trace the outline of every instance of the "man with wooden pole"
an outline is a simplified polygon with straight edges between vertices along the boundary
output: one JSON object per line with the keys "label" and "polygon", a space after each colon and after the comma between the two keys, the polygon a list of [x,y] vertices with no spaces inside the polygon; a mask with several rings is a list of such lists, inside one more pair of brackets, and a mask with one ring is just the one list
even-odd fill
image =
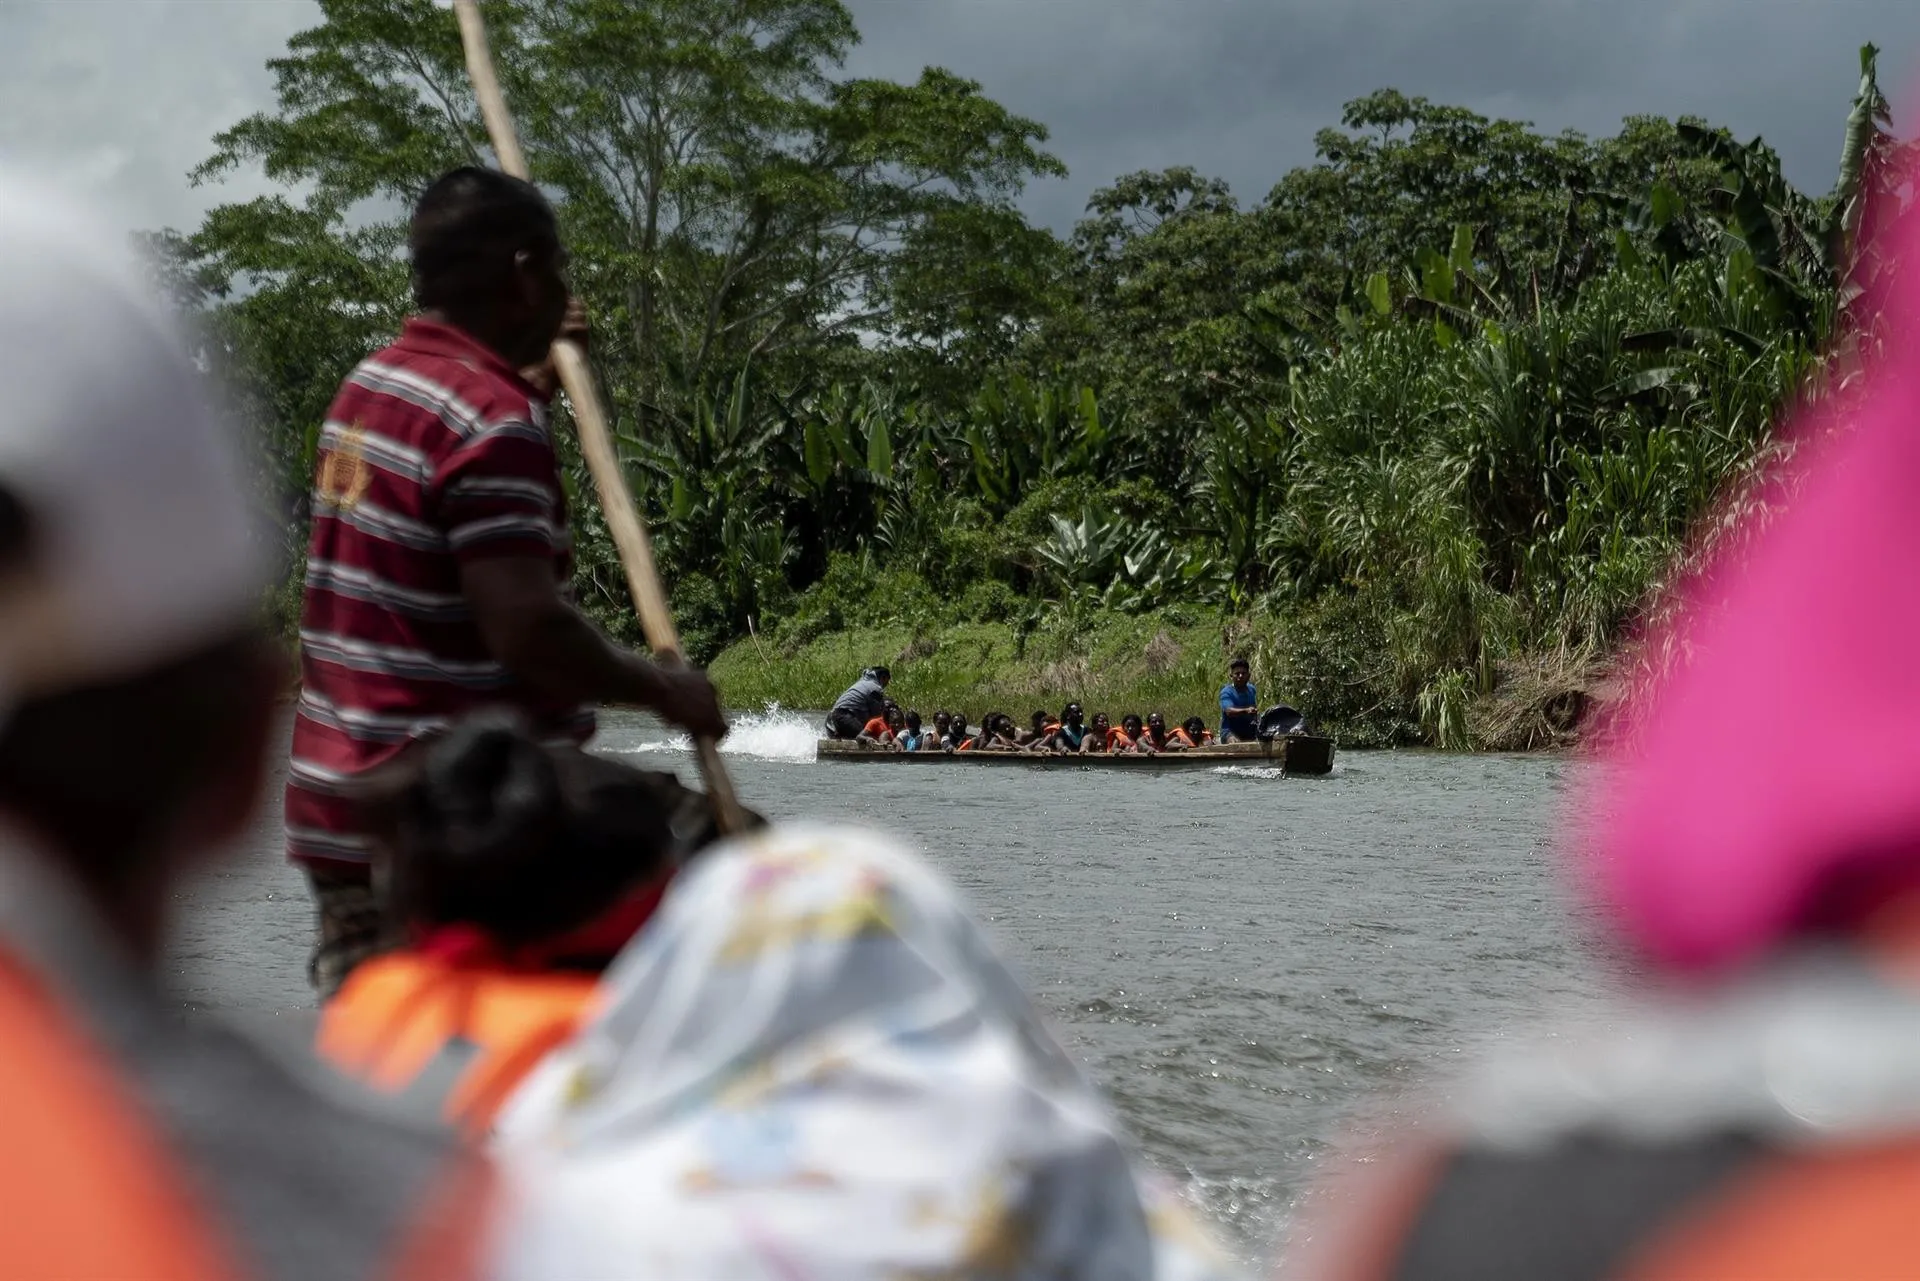
{"label": "man with wooden pole", "polygon": [[[284,808],[291,857],[305,866],[318,903],[321,928],[310,976],[323,993],[334,992],[352,966],[386,945],[373,888],[365,780],[413,741],[481,708],[511,707],[545,739],[584,742],[595,730],[591,704],[610,701],[649,708],[696,734],[723,831],[738,827],[713,742],[726,728],[706,676],[680,664],[669,618],[664,640],[656,624],[666,605],[656,581],[637,596],[659,664],[612,645],[570,602],[571,540],[545,400],[553,378],[550,348],[581,417],[588,387],[578,346],[556,342],[569,311],[565,253],[552,209],[539,191],[521,178],[465,167],[436,180],[419,201],[409,230],[417,314],[393,345],[367,359],[347,377],[329,413],[320,442],[302,626],[302,687]],[[638,524],[628,501],[606,512],[626,553]]]}

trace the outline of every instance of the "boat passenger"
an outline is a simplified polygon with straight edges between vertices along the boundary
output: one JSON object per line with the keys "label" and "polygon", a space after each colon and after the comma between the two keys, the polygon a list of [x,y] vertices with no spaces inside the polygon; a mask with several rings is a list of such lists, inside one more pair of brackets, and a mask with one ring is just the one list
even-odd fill
{"label": "boat passenger", "polygon": [[1055,726],[1053,733],[1042,746],[1042,750],[1076,753],[1080,751],[1088,731],[1083,720],[1083,711],[1078,703],[1069,703],[1062,713],[1060,723]]}
{"label": "boat passenger", "polygon": [[6,700],[0,744],[0,1117],[5,1276],[187,1280],[503,1276],[484,1243],[517,1196],[497,1202],[481,1169],[445,1137],[361,1105],[291,1046],[268,1049],[210,1017],[183,1017],[166,948],[168,916],[192,894],[191,883],[255,828],[256,800],[279,742],[276,701],[287,675],[277,643],[261,629],[257,601],[269,576],[244,463],[203,377],[118,229],[12,169],[0,179],[0,373],[9,401],[0,425],[0,677]]}
{"label": "boat passenger", "polygon": [[1110,741],[1116,732],[1111,725],[1109,717],[1104,713],[1096,712],[1079,748],[1080,754],[1093,754],[1104,753],[1110,750]]}
{"label": "boat passenger", "polygon": [[996,712],[989,714],[983,727],[983,740],[979,747],[988,750],[1018,750],[1020,744],[1017,726],[1010,715]]}
{"label": "boat passenger", "polygon": [[948,733],[945,740],[947,751],[966,751],[973,750],[975,743],[973,736],[968,731],[968,722],[964,713],[954,712],[951,718]]}
{"label": "boat passenger", "polygon": [[1022,729],[1012,715],[1005,716],[1004,730],[1008,745],[1015,750],[1023,750],[1033,739],[1031,733]]}
{"label": "boat passenger", "polygon": [[1229,667],[1230,682],[1221,688],[1219,700],[1222,718],[1219,741],[1223,744],[1239,741],[1258,742],[1259,713],[1257,707],[1257,691],[1250,681],[1250,666],[1247,659],[1242,656],[1233,659]]}
{"label": "boat passenger", "polygon": [[[876,746],[891,747],[895,745],[896,729],[895,718],[899,716],[899,706],[889,700],[883,706],[882,712],[866,722],[856,740],[861,743]],[[905,726],[902,720],[898,727]]]}
{"label": "boat passenger", "polygon": [[1035,732],[1024,740],[1023,750],[1030,752],[1050,752],[1059,750],[1056,739],[1061,723],[1043,711],[1037,711],[1034,715],[1037,721]]}
{"label": "boat passenger", "polygon": [[1215,741],[1214,735],[1207,728],[1202,717],[1194,716],[1186,719],[1179,728],[1171,732],[1169,739],[1175,743],[1175,750],[1183,750],[1214,745]]}
{"label": "boat passenger", "polygon": [[1159,749],[1151,743],[1146,734],[1142,718],[1136,714],[1129,714],[1122,720],[1122,734],[1128,741],[1125,748],[1115,749],[1153,755]]}
{"label": "boat passenger", "polygon": [[318,1042],[321,1053],[347,1072],[433,1118],[483,1136],[499,1107],[547,1052],[571,1038],[594,999],[600,975],[653,912],[676,866],[718,835],[705,799],[667,774],[644,771],[570,747],[543,745],[516,716],[476,717],[399,760],[383,787],[381,843],[390,858],[396,918],[411,923],[404,946],[361,964],[324,1008]]}
{"label": "boat passenger", "polygon": [[920,713],[916,710],[910,710],[905,713],[903,727],[895,738],[902,751],[917,752],[922,750],[927,746],[930,736],[923,731],[923,723]]}
{"label": "boat passenger", "polygon": [[1173,735],[1169,733],[1163,714],[1159,712],[1152,712],[1146,717],[1144,738],[1140,741],[1151,751],[1156,752],[1182,750]]}
{"label": "boat passenger", "polygon": [[858,681],[840,696],[827,718],[826,729],[828,739],[853,740],[859,738],[865,726],[872,718],[883,715],[886,701],[884,690],[890,681],[890,670],[883,665],[865,669]]}
{"label": "boat passenger", "polygon": [[947,739],[951,724],[951,714],[943,709],[937,711],[934,715],[932,726],[932,742],[930,746],[936,749],[944,747]]}
{"label": "boat passenger", "polygon": [[501,1117],[497,1150],[528,1197],[524,1277],[784,1278],[1072,1278],[1078,1281],[1231,1281],[1240,1271],[1213,1246],[1176,1188],[1133,1162],[1110,1108],[1053,1032],[950,885],[893,836],[831,825],[793,825],[713,847],[685,869],[659,913],[602,984],[602,1008],[577,1039],[538,1068]]}

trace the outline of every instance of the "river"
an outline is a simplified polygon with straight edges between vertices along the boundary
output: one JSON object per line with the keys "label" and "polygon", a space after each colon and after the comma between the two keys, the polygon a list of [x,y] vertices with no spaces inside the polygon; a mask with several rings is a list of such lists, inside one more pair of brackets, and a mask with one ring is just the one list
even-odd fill
{"label": "river", "polygon": [[[1579,767],[1565,758],[1346,753],[1329,779],[1282,779],[1249,769],[1143,775],[1009,769],[865,768],[812,761],[815,718],[776,713],[740,718],[727,750],[742,799],[774,818],[841,818],[897,830],[961,886],[1068,1044],[1112,1097],[1149,1162],[1184,1181],[1229,1242],[1250,1259],[1266,1254],[1336,1138],[1396,1114],[1381,1098],[1434,1081],[1486,1044],[1535,1030],[1542,1018],[1581,1018],[1605,1007],[1611,985],[1580,944],[1586,932],[1564,901],[1551,850],[1565,780]],[[183,894],[169,966],[185,1003],[257,1016],[310,1005],[304,974],[311,915],[300,878],[283,863],[276,792],[241,853]],[[693,779],[691,761],[646,717],[608,713],[597,747]]]}

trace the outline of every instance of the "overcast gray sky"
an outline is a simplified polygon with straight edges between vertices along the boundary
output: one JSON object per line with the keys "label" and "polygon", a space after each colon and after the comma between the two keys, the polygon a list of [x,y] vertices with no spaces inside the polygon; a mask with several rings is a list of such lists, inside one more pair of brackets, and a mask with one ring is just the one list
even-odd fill
{"label": "overcast gray sky", "polygon": [[[1844,115],[1857,75],[1855,49],[1869,39],[1886,49],[1882,76],[1903,108],[1920,67],[1920,0],[850,0],[865,37],[850,70],[905,79],[932,62],[979,80],[1004,103],[1047,124],[1072,177],[1033,188],[1026,203],[1034,217],[1066,228],[1091,191],[1123,172],[1185,163],[1229,179],[1244,201],[1258,199],[1287,168],[1311,161],[1314,131],[1337,121],[1341,103],[1383,85],[1543,125],[1609,132],[1626,113],[1698,113],[1779,145],[1795,181],[1820,189],[1829,184]],[[127,226],[192,225],[209,204],[265,188],[257,174],[212,191],[188,188],[184,173],[206,154],[212,133],[272,101],[265,61],[319,14],[311,0],[0,0],[0,159],[25,162],[110,203]]]}

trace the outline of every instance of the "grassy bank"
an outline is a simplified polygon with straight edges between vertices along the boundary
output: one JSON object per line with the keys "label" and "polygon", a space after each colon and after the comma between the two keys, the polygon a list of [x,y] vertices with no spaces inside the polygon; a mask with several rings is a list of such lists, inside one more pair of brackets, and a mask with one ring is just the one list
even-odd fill
{"label": "grassy bank", "polygon": [[932,632],[899,626],[852,629],[828,634],[793,648],[753,639],[728,647],[709,668],[728,705],[749,707],[775,701],[786,707],[819,708],[831,705],[865,666],[884,662],[893,668],[892,694],[904,705],[929,715],[938,708],[965,711],[976,724],[986,711],[1006,711],[1023,721],[1034,708],[1057,709],[1070,700],[1117,717],[1126,712],[1160,710],[1171,718],[1197,714],[1215,718],[1215,693],[1224,679],[1224,645],[1217,625],[1105,614],[1074,627],[1039,628],[1025,634],[1004,623],[967,623]]}
{"label": "grassy bank", "polygon": [[841,628],[801,642],[749,637],[726,648],[709,667],[728,706],[818,708],[829,706],[866,665],[886,662],[893,670],[892,694],[904,705],[929,715],[938,708],[964,710],[975,723],[988,711],[1005,711],[1023,721],[1034,708],[1056,710],[1069,700],[1113,716],[1161,711],[1172,721],[1196,714],[1217,722],[1217,693],[1232,655],[1249,655],[1263,704],[1290,703],[1350,747],[1418,745],[1522,751],[1566,744],[1576,733],[1598,665],[1574,655],[1521,656],[1490,664],[1479,680],[1461,682],[1438,695],[1407,682],[1378,626],[1342,610],[1303,611],[1287,617],[1233,618],[1174,608],[1150,613],[1059,611],[1020,623],[966,622],[942,628],[885,625]]}

